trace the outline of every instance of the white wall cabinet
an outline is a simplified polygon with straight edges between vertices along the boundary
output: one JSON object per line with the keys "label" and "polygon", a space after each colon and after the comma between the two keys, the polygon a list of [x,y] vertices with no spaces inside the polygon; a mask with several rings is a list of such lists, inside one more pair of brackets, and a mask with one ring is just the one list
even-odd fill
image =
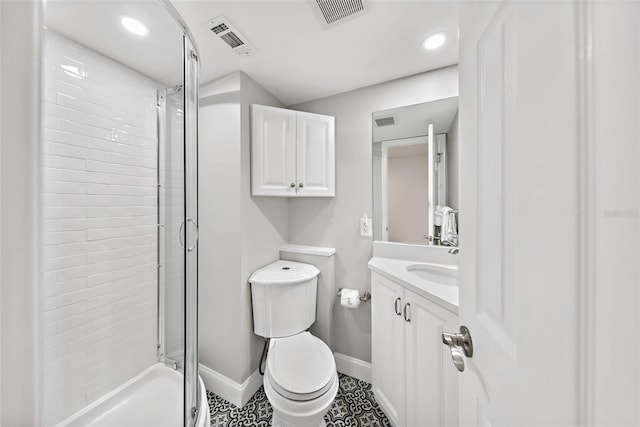
{"label": "white wall cabinet", "polygon": [[455,330],[457,326],[457,315],[406,289],[402,286],[376,273],[372,273],[372,385],[376,399],[392,423],[396,427],[412,426],[458,426],[457,388],[458,372],[453,365],[448,348],[441,343],[442,330]]}
{"label": "white wall cabinet", "polygon": [[259,196],[302,197],[335,197],[335,128],[334,117],[254,104],[251,108],[251,133],[252,195]]}

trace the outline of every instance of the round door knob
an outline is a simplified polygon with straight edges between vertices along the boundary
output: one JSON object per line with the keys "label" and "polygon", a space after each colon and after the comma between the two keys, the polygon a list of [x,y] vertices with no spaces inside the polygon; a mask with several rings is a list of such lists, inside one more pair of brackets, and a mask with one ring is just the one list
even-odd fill
{"label": "round door knob", "polygon": [[299,185],[297,185],[301,188],[305,186],[304,185],[303,183],[299,183]]}
{"label": "round door knob", "polygon": [[292,182],[290,185],[291,188],[295,188],[295,183]]}

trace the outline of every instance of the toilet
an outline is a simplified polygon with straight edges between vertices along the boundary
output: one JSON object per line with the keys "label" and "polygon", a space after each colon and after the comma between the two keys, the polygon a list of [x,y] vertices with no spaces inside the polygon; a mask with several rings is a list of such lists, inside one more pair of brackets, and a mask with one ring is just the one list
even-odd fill
{"label": "toilet", "polygon": [[251,286],[252,304],[255,334],[269,339],[264,376],[264,387],[266,395],[273,408],[272,426],[280,427],[312,427],[325,426],[324,417],[333,403],[337,393],[339,382],[333,353],[324,342],[306,330],[316,321],[317,286],[319,270],[313,265],[281,260],[266,266],[254,272],[248,280]]}

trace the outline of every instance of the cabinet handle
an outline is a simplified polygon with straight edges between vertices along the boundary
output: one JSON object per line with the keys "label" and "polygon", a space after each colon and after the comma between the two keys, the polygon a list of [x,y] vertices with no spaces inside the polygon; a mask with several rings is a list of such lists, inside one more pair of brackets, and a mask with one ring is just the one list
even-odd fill
{"label": "cabinet handle", "polygon": [[293,181],[290,185],[291,188],[295,188],[295,184]]}
{"label": "cabinet handle", "polygon": [[304,185],[301,181],[298,186],[301,188],[305,186]]}
{"label": "cabinet handle", "polygon": [[401,314],[401,310],[397,303],[400,303],[401,305],[401,298],[399,297],[395,300],[394,305],[394,310],[396,314],[396,315],[400,316]]}
{"label": "cabinet handle", "polygon": [[410,303],[406,303],[404,307],[404,320],[408,323],[412,322],[410,317],[411,315],[410,308]]}

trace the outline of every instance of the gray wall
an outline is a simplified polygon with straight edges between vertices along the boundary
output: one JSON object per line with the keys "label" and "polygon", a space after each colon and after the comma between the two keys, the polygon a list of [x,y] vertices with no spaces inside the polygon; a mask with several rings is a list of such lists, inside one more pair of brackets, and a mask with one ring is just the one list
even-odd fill
{"label": "gray wall", "polygon": [[[370,276],[367,263],[371,256],[371,238],[364,238],[359,236],[359,218],[365,213],[372,217],[372,112],[446,98],[458,95],[458,78],[457,65],[348,92],[293,106],[294,109],[336,116],[336,198],[310,198],[291,199],[289,203],[289,243],[334,247],[337,251],[335,269],[337,287],[358,288],[361,292],[370,291]],[[371,361],[371,317],[370,304],[362,304],[358,310],[347,310],[338,305],[334,308],[333,331],[333,350],[365,361]]]}
{"label": "gray wall", "polygon": [[250,173],[250,138],[249,103],[257,103],[282,107],[282,103],[241,72],[236,72],[201,87],[199,151],[199,216],[200,228],[199,251],[199,362],[241,384],[257,367],[263,341],[253,334],[248,276],[257,268],[278,259],[278,247],[288,241],[288,208],[286,198],[251,198],[249,181]]}
{"label": "gray wall", "polygon": [[237,76],[229,76],[215,83],[202,86],[199,115],[199,243],[199,358],[201,363],[236,381],[243,380],[240,374],[242,362],[238,363],[240,351],[239,331],[240,271],[240,168],[240,84]]}
{"label": "gray wall", "polygon": [[258,366],[264,343],[263,339],[253,334],[253,327],[250,289],[247,283],[250,275],[257,269],[279,259],[279,246],[288,243],[288,200],[284,198],[270,197],[251,197],[250,184],[250,104],[258,104],[279,107],[285,107],[280,101],[256,83],[244,73],[240,73],[241,83],[241,113],[242,125],[241,130],[242,152],[241,193],[242,233],[241,275],[240,279],[242,312],[242,335],[245,339],[243,350],[250,355],[250,364],[243,369],[243,379],[247,378]]}
{"label": "gray wall", "polygon": [[2,386],[0,392],[0,425],[41,425],[41,385],[40,357],[42,341],[38,314],[41,282],[38,270],[39,244],[39,196],[41,192],[38,176],[40,160],[39,136],[40,50],[40,2],[0,2],[0,113],[0,206],[0,242],[2,249],[0,256],[0,295],[1,299],[0,338],[0,374]]}

